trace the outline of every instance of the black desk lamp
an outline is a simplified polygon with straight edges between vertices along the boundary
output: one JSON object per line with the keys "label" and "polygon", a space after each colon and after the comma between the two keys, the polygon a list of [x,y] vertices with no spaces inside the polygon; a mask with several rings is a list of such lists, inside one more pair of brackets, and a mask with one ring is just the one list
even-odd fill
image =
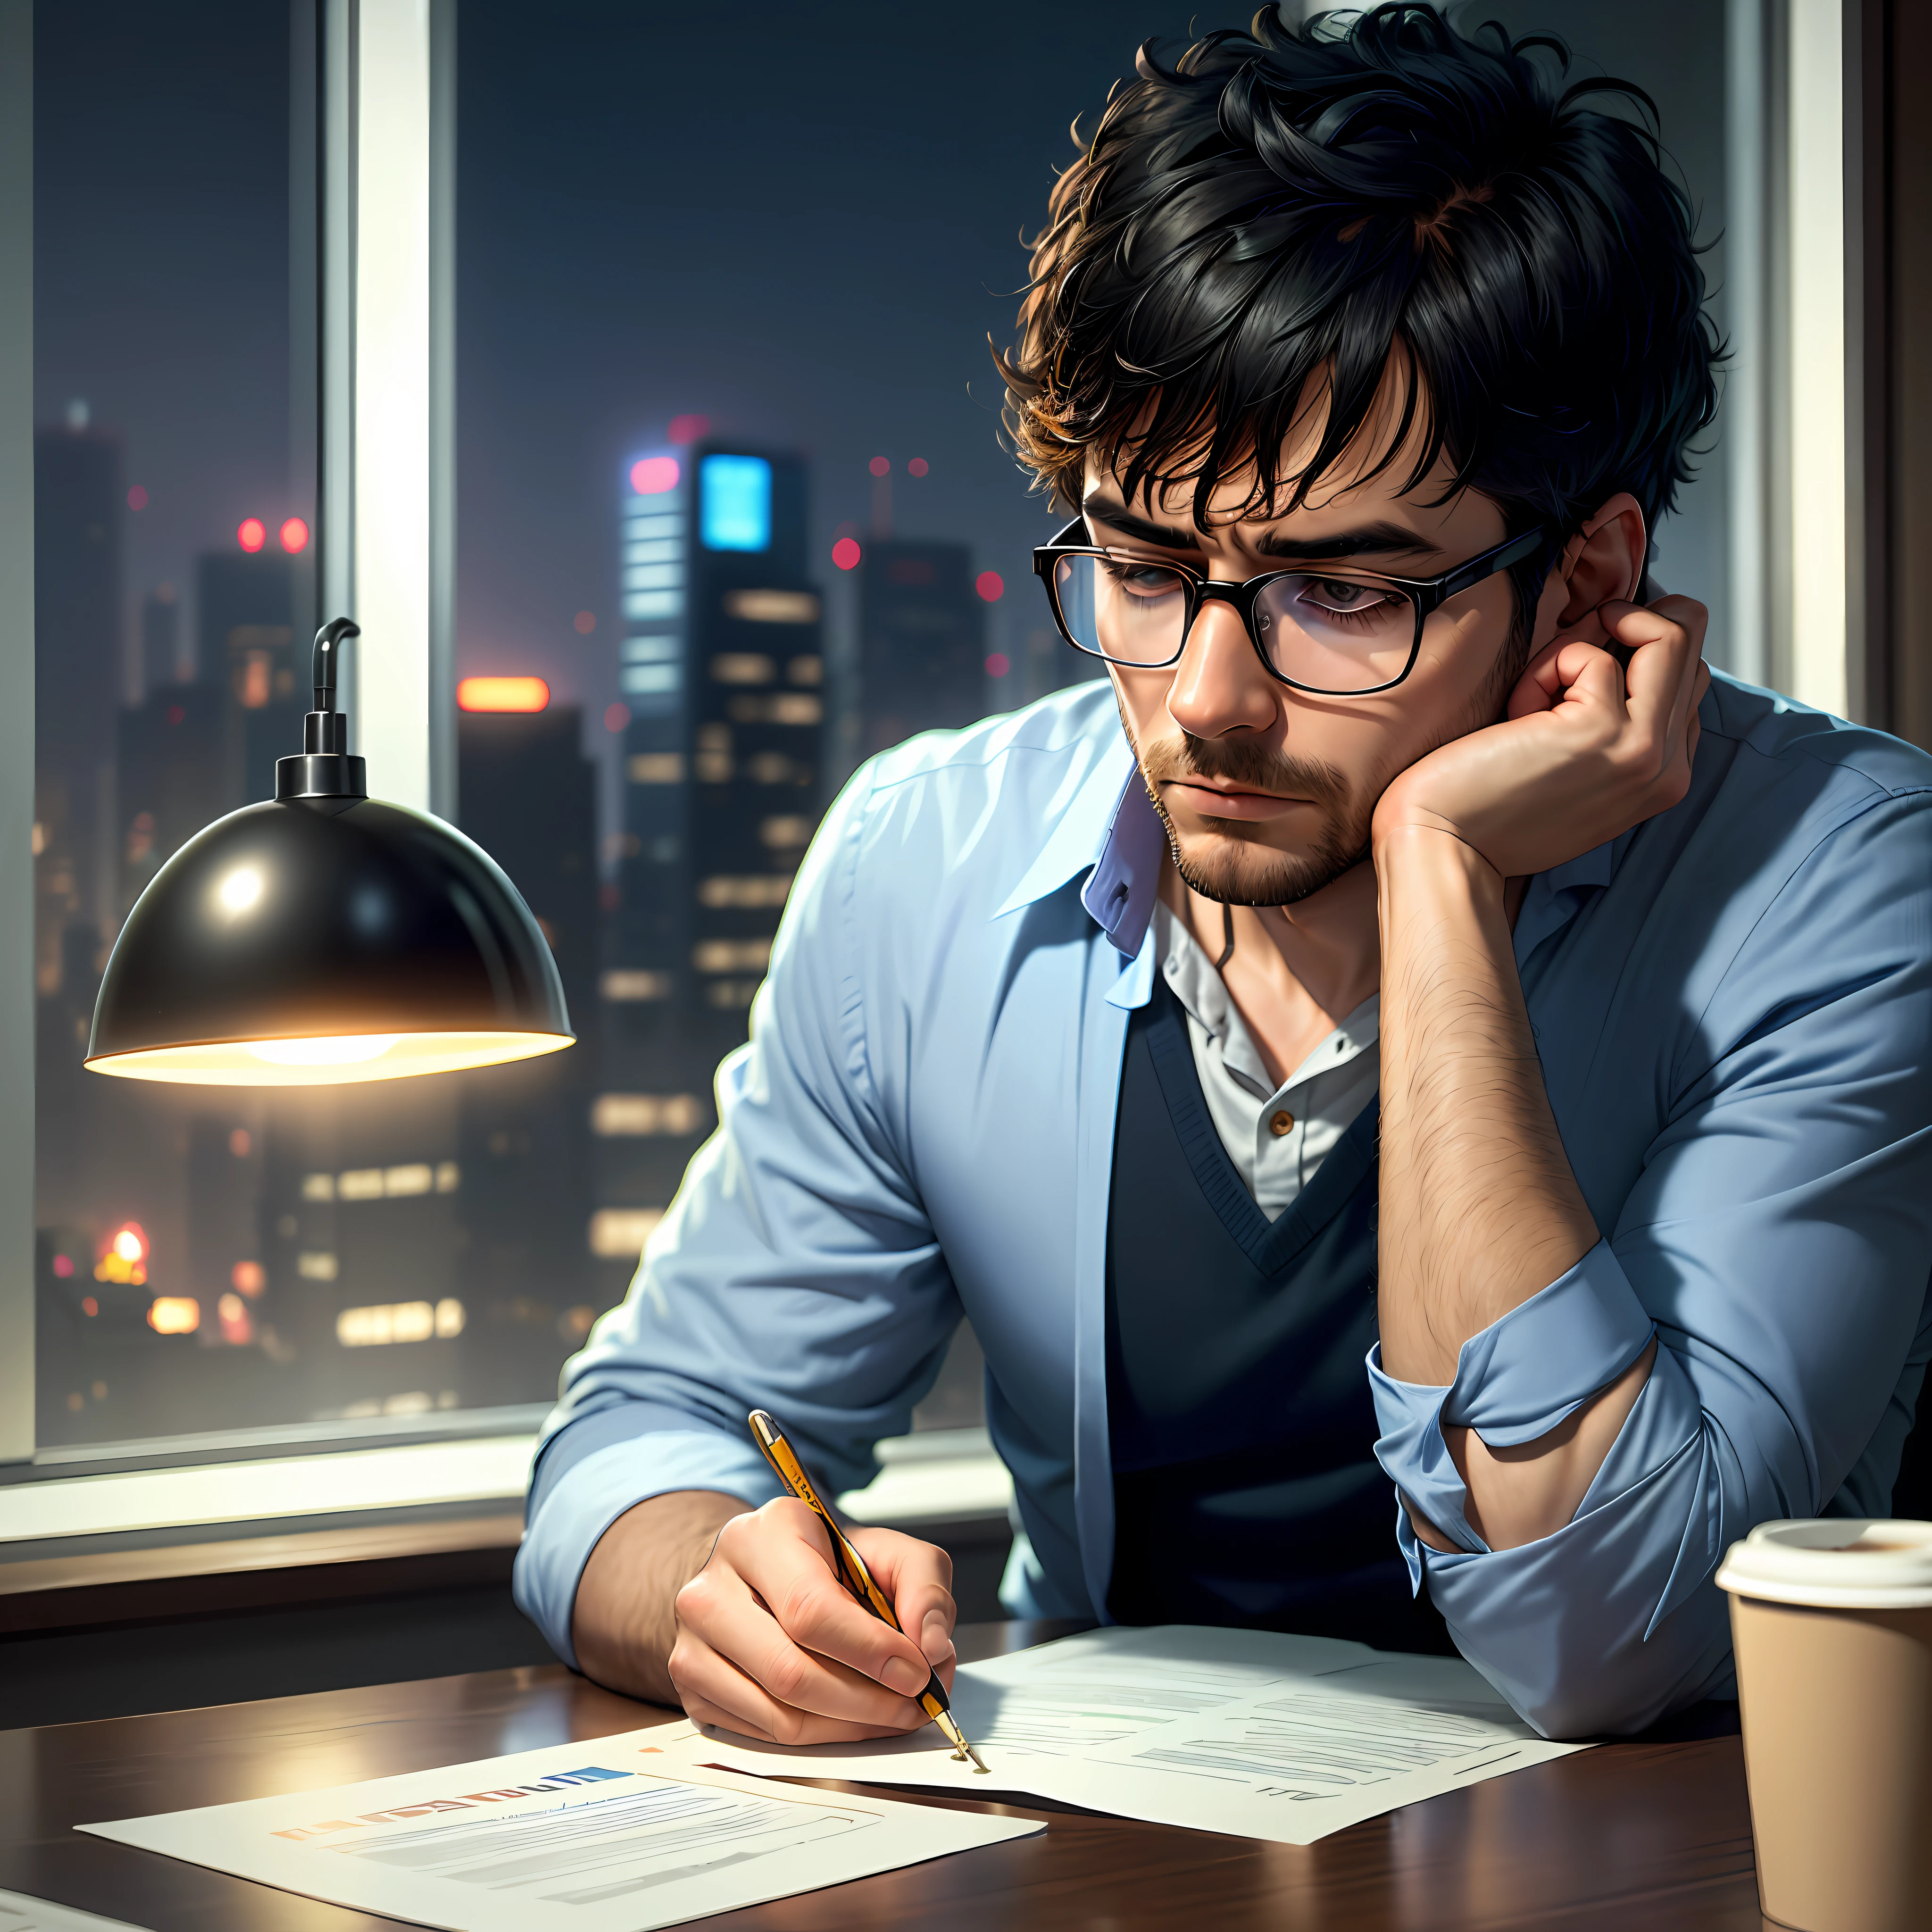
{"label": "black desk lamp", "polygon": [[314,709],[305,718],[303,752],[277,761],[275,800],[245,807],[205,828],[171,856],[140,896],[116,940],[99,992],[86,1064],[102,1073],[178,1083],[262,1087],[347,1084],[497,1064],[560,1050],[574,1040],[556,964],[536,921],[508,878],[478,846],[440,819],[367,796],[364,759],[347,752],[347,717],[335,708],[338,657],[357,626],[338,617],[317,632],[314,657]]}

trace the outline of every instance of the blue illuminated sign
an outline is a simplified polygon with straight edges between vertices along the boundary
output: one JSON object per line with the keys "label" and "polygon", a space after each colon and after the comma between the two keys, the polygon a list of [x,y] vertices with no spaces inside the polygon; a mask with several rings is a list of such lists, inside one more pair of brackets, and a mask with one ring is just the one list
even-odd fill
{"label": "blue illuminated sign", "polygon": [[708,550],[761,553],[770,546],[772,472],[770,463],[761,458],[716,454],[703,458],[700,467],[700,516],[701,542]]}

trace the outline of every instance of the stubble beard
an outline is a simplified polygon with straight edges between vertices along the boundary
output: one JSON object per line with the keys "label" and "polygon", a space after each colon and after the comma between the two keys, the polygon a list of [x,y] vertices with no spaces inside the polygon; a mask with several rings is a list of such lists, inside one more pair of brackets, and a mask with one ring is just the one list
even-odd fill
{"label": "stubble beard", "polygon": [[[1298,903],[1332,883],[1366,856],[1373,800],[1383,788],[1378,782],[1361,798],[1352,794],[1345,773],[1328,763],[1287,756],[1252,742],[1201,739],[1186,732],[1144,746],[1136,743],[1128,731],[1150,800],[1164,826],[1178,873],[1190,890],[1213,902],[1252,906],[1284,906]],[[1319,827],[1301,851],[1282,851],[1258,842],[1250,821],[1204,816],[1204,848],[1189,853],[1160,794],[1162,784],[1185,778],[1216,778],[1246,788],[1306,800],[1322,813]]]}
{"label": "stubble beard", "polygon": [[[1506,644],[1462,717],[1434,736],[1409,758],[1390,763],[1357,790],[1340,768],[1329,763],[1286,755],[1250,740],[1201,738],[1186,731],[1143,746],[1138,741],[1116,688],[1121,722],[1154,809],[1162,821],[1178,875],[1191,890],[1212,902],[1257,907],[1283,907],[1298,903],[1324,889],[1369,856],[1373,811],[1385,788],[1399,772],[1451,740],[1498,722],[1529,653],[1528,627],[1519,614]],[[1161,783],[1189,777],[1216,778],[1245,788],[1307,800],[1322,812],[1320,827],[1304,851],[1284,852],[1259,843],[1251,821],[1203,817],[1208,849],[1189,855],[1160,794]]]}

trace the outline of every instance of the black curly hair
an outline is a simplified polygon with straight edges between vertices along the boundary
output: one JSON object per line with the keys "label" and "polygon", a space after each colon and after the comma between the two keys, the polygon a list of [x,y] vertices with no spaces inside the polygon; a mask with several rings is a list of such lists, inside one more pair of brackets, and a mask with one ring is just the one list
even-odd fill
{"label": "black curly hair", "polygon": [[[1540,525],[1565,536],[1612,494],[1628,490],[1653,524],[1690,474],[1686,446],[1714,418],[1720,345],[1708,316],[1689,200],[1666,172],[1654,103],[1625,81],[1569,79],[1564,44],[1544,35],[1514,41],[1495,22],[1462,34],[1434,6],[1402,2],[1291,26],[1267,8],[1249,30],[1210,33],[1167,64],[1148,42],[1084,152],[1059,178],[1033,257],[1016,346],[996,359],[1007,387],[1006,428],[1040,484],[1076,502],[1087,452],[1099,452],[1129,495],[1190,484],[1198,525],[1216,484],[1252,471],[1247,513],[1294,509],[1368,422],[1387,372],[1397,377],[1403,415],[1378,466],[1412,453],[1406,493],[1446,456],[1456,490],[1472,487],[1498,502],[1513,531]],[[1312,394],[1327,405],[1319,448],[1298,475],[1280,474],[1282,447]],[[1643,125],[1587,104],[1600,94],[1618,95],[1646,118]],[[1548,557],[1516,577],[1532,602]]]}

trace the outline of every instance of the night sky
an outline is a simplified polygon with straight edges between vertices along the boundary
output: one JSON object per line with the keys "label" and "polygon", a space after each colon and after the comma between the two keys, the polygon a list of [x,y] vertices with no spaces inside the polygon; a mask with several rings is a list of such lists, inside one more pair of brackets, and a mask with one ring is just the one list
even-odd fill
{"label": "night sky", "polygon": [[[586,744],[606,748],[598,717],[615,695],[615,506],[623,470],[680,412],[705,414],[719,433],[806,450],[814,464],[814,560],[826,581],[836,526],[868,518],[872,457],[892,460],[898,530],[961,538],[1007,582],[992,646],[1012,650],[1042,624],[1027,554],[1052,526],[997,439],[999,394],[985,338],[1009,337],[1026,259],[1018,237],[1037,229],[1076,113],[1090,124],[1144,35],[1183,34],[1198,10],[1165,0],[983,0],[981,4],[711,5],[462,0],[459,100],[459,648],[462,670],[536,670],[586,710]],[[129,605],[163,578],[190,589],[196,551],[230,544],[241,518],[308,512],[307,482],[288,475],[287,17],[268,0],[203,0],[164,9],[124,0],[65,0],[37,8],[37,407],[51,422],[77,396],[124,441],[127,480],[148,492],[124,531]],[[1512,26],[1552,23],[1652,86],[1714,230],[1721,202],[1721,9],[1637,0],[1617,9],[1510,3]],[[1714,590],[1718,560],[1678,544],[1676,585]],[[1719,500],[1708,484],[1685,526],[1717,530]]]}

